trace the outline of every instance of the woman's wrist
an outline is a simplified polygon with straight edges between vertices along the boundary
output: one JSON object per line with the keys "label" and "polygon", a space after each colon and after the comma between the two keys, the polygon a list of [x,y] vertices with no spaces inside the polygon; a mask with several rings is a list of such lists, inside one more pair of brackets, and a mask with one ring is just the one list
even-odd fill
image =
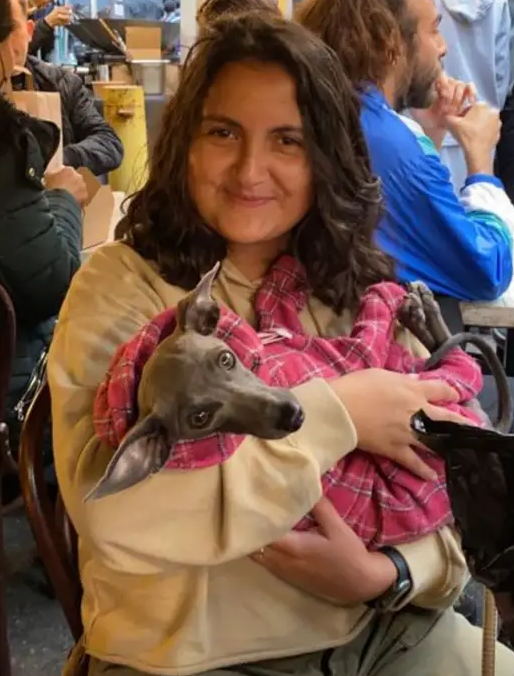
{"label": "woman's wrist", "polygon": [[369,552],[366,570],[363,577],[367,580],[365,594],[366,598],[363,598],[363,602],[369,602],[379,597],[387,591],[396,581],[398,577],[398,571],[392,560],[386,555],[379,552]]}

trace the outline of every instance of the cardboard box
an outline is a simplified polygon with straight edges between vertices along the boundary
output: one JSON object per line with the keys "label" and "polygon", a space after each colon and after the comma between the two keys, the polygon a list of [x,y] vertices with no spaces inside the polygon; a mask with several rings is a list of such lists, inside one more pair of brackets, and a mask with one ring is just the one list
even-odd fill
{"label": "cardboard box", "polygon": [[162,32],[160,27],[130,26],[126,27],[125,41],[127,50],[130,55],[131,60],[160,60],[162,57],[161,46]]}

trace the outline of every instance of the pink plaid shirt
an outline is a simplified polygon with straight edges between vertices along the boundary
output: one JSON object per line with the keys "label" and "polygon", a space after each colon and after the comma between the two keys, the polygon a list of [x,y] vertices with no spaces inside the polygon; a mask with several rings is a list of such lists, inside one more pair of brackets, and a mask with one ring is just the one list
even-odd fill
{"label": "pink plaid shirt", "polygon": [[[383,283],[370,287],[363,298],[350,335],[330,339],[306,335],[298,315],[306,305],[309,291],[304,269],[295,259],[284,255],[274,266],[264,281],[255,299],[257,329],[224,307],[216,334],[231,347],[242,363],[270,385],[290,388],[315,378],[331,379],[350,372],[367,368],[382,368],[401,373],[419,373],[421,379],[442,379],[458,390],[461,405],[476,396],[482,387],[481,371],[475,361],[459,349],[453,350],[436,370],[422,374],[425,359],[416,358],[394,340],[397,315],[406,291],[394,283]],[[323,490],[337,508],[338,512],[370,548],[407,542],[434,531],[453,520],[446,489],[443,461],[430,453],[419,451],[424,459],[439,475],[436,481],[426,483],[390,460],[356,449],[322,477]],[[110,368],[97,393],[94,414],[95,429],[99,438],[114,449],[137,420],[137,390],[144,365],[160,341],[171,334],[175,327],[175,309],[169,309],[160,314],[117,350]],[[194,470],[222,463],[236,452],[245,436],[219,433],[200,440],[176,443],[171,449],[166,469]],[[474,422],[478,422],[469,410],[458,405],[446,405]],[[295,528],[306,529],[315,526],[308,514]]]}

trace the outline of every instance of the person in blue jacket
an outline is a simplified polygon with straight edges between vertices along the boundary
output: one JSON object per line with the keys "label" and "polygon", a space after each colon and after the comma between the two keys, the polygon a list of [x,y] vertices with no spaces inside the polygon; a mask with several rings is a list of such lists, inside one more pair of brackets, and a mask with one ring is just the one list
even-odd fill
{"label": "person in blue jacket", "polygon": [[[297,19],[324,39],[339,55],[349,77],[362,94],[361,122],[370,152],[373,169],[382,182],[385,211],[378,235],[380,246],[395,259],[399,281],[423,280],[435,293],[461,300],[491,301],[501,298],[509,289],[513,274],[514,209],[499,180],[493,174],[493,154],[500,132],[499,112],[483,102],[463,107],[467,94],[460,84],[443,77],[442,62],[447,48],[439,30],[440,19],[433,0],[304,0],[297,11]],[[457,195],[451,182],[449,171],[441,162],[439,152],[443,138],[449,129],[462,148],[466,157],[467,175],[462,191]],[[424,109],[418,119],[423,126],[398,114],[407,108]]]}
{"label": "person in blue jacket", "polygon": [[[493,174],[493,154],[500,132],[499,112],[486,104],[474,102],[474,92],[468,87],[444,76],[441,61],[447,50],[439,29],[440,19],[433,0],[304,0],[295,11],[296,19],[319,36],[336,51],[352,83],[361,93],[361,124],[370,152],[372,167],[381,180],[384,203],[384,213],[378,234],[380,246],[396,261],[397,276],[401,282],[423,280],[435,292],[452,301],[447,308],[460,314],[458,300],[493,301],[512,293],[514,209],[500,182]],[[468,174],[462,191],[456,195],[448,170],[440,161],[439,150],[448,129],[464,150]],[[472,623],[480,624],[481,591],[472,580],[457,607]],[[486,376],[484,389],[479,398],[484,409],[494,418],[496,408],[496,392],[490,376]],[[460,328],[461,318],[445,314],[453,330]],[[415,109],[414,119],[399,114],[406,109]]]}

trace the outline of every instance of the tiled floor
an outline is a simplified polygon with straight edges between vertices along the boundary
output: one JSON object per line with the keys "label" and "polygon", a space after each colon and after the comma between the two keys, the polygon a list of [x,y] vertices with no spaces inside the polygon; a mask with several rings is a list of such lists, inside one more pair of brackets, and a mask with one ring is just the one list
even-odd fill
{"label": "tiled floor", "polygon": [[13,676],[59,676],[67,653],[72,643],[71,637],[59,605],[45,593],[45,581],[40,569],[34,562],[35,548],[30,531],[22,510],[18,513],[4,518],[6,556],[8,565],[8,576],[7,605],[9,617],[10,641],[13,665]]}

